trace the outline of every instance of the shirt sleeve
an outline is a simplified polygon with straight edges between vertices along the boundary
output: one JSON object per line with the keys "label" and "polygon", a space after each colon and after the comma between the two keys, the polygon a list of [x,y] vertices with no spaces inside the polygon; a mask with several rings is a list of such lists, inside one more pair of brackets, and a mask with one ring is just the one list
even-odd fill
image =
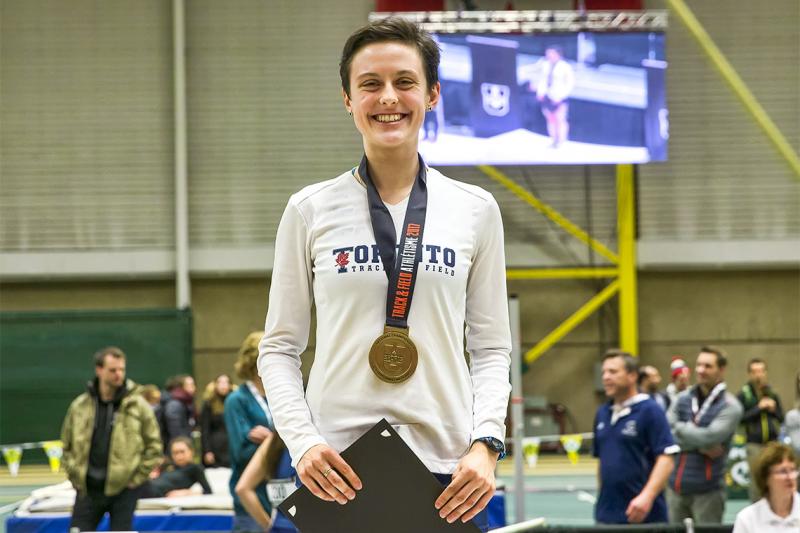
{"label": "shirt sleeve", "polygon": [[683,449],[699,449],[729,441],[734,433],[742,415],[742,406],[732,395],[728,395],[725,406],[709,425],[705,427],[699,427],[691,422],[678,422],[673,428],[675,437]]}
{"label": "shirt sleeve", "polygon": [[472,440],[483,437],[493,437],[502,441],[505,436],[505,421],[511,385],[509,380],[511,341],[506,285],[503,228],[499,207],[491,196],[477,227],[475,256],[467,282],[466,305],[466,347],[471,359],[471,374],[473,386],[473,429]]}
{"label": "shirt sleeve", "polygon": [[274,263],[264,335],[259,347],[258,369],[263,382],[277,430],[286,444],[295,465],[306,451],[315,445],[326,443],[314,425],[304,394],[300,357],[307,345],[311,318],[312,292],[312,270],[308,227],[296,203],[296,197],[291,198],[284,212],[277,232]]}
{"label": "shirt sleeve", "polygon": [[662,455],[671,455],[680,452],[680,447],[675,443],[665,412],[654,402],[649,408],[649,421],[646,434],[647,442],[648,447],[652,450],[655,457]]}
{"label": "shirt sleeve", "polygon": [[211,494],[212,492],[211,488],[206,478],[203,466],[198,464],[195,464],[194,478],[193,481],[199,483],[203,490],[203,494]]}

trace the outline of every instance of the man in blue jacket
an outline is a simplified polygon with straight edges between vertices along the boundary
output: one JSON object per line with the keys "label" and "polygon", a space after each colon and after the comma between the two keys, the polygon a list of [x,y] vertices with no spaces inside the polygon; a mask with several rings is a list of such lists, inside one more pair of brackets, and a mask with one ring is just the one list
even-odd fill
{"label": "man in blue jacket", "polygon": [[726,497],[724,479],[730,442],[742,415],[743,410],[738,400],[726,390],[724,379],[727,358],[721,349],[704,345],[697,358],[695,373],[698,384],[681,393],[670,407],[668,418],[676,441],[682,450],[670,479],[667,498],[671,523],[681,523],[686,518],[691,518],[697,523],[722,523]]}

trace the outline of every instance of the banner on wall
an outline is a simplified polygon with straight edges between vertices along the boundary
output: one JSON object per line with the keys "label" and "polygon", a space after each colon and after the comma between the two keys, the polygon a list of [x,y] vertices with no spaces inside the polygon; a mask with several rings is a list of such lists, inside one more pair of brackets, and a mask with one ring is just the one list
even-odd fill
{"label": "banner on wall", "polygon": [[726,466],[727,468],[725,479],[726,483],[726,491],[728,499],[749,499],[748,489],[750,481],[750,472],[745,444],[746,439],[742,434],[736,434],[733,439],[731,448],[729,452]]}
{"label": "banner on wall", "polygon": [[579,460],[579,453],[582,443],[582,435],[578,434],[573,434],[571,435],[564,435],[560,437],[560,441],[567,454],[569,460],[572,465],[577,465]]}
{"label": "banner on wall", "polygon": [[537,465],[541,441],[541,439],[537,437],[526,437],[522,439],[523,456],[528,466],[532,468]]}
{"label": "banner on wall", "polygon": [[9,469],[11,476],[17,476],[22,455],[22,448],[18,446],[13,446],[9,447],[2,447],[2,453],[3,457]]}
{"label": "banner on wall", "polygon": [[48,441],[41,443],[48,458],[50,466],[52,472],[57,473],[60,469],[60,465],[63,454],[63,443],[60,441]]}

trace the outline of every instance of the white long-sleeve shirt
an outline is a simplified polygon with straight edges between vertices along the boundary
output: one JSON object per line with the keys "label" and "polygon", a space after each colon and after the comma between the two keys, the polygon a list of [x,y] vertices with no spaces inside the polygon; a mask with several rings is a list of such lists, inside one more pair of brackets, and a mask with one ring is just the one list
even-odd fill
{"label": "white long-sleeve shirt", "polygon": [[547,97],[554,101],[559,102],[569,97],[574,88],[575,82],[575,77],[573,68],[566,60],[560,60],[553,64],[543,58],[542,62],[541,75],[537,87],[537,97]]}
{"label": "white long-sleeve shirt", "polygon": [[[274,265],[264,337],[261,342],[258,365],[278,431],[287,445],[294,465],[310,447],[324,442],[341,452],[384,416],[432,472],[451,473],[474,439],[487,436],[503,440],[509,392],[510,338],[506,292],[503,230],[499,208],[491,195],[480,188],[449,179],[434,169],[427,169],[428,203],[423,238],[423,254],[408,321],[411,335],[420,356],[415,373],[404,383],[390,384],[377,379],[370,368],[368,354],[373,341],[383,333],[388,283],[378,252],[370,220],[365,186],[350,173],[307,187],[290,198],[277,232]],[[304,394],[299,356],[307,346],[312,302],[316,304],[317,327],[315,359]],[[387,205],[399,237],[408,199],[396,205]],[[464,334],[471,364],[464,358]]]}

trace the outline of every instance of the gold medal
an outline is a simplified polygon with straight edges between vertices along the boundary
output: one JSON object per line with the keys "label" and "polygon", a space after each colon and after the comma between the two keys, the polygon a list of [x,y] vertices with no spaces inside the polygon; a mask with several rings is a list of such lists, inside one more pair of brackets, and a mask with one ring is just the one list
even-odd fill
{"label": "gold medal", "polygon": [[407,328],[398,328],[386,325],[384,329],[384,333],[375,340],[369,352],[369,360],[371,368],[378,378],[387,383],[400,383],[406,381],[415,372],[418,360],[417,348],[409,337]]}

